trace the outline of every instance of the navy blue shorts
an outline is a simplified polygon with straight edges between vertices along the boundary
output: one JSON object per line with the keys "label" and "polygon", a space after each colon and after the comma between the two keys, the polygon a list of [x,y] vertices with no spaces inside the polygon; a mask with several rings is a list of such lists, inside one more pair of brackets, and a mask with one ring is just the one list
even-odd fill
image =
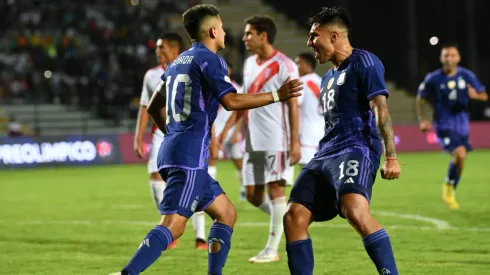
{"label": "navy blue shorts", "polygon": [[300,203],[312,212],[313,221],[326,221],[335,218],[338,214],[343,217],[341,211],[339,197],[344,194],[355,193],[360,194],[370,201],[372,194],[372,187],[374,183],[379,165],[379,160],[375,163],[359,151],[351,151],[337,156],[317,158],[312,159],[301,171],[292,189],[290,196],[289,203]]}
{"label": "navy blue shorts", "polygon": [[443,131],[438,131],[437,134],[440,143],[442,148],[446,151],[450,153],[452,153],[456,148],[460,146],[464,146],[465,147],[467,151],[472,151],[472,147],[470,144],[468,135],[461,134],[456,131],[445,130]]}
{"label": "navy blue shorts", "polygon": [[218,196],[224,192],[219,183],[210,176],[206,170],[192,170],[181,168],[164,168],[159,171],[162,178],[166,183],[166,187],[163,195],[163,199],[159,206],[159,212],[163,215],[175,214],[176,213],[189,219],[195,212],[204,211],[215,199]]}

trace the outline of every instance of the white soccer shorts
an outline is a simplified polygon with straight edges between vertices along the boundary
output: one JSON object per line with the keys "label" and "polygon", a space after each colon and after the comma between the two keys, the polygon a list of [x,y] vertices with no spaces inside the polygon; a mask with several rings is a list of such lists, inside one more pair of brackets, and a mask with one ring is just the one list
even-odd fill
{"label": "white soccer shorts", "polygon": [[299,162],[299,164],[304,165],[308,164],[310,161],[314,156],[318,150],[319,149],[315,146],[316,147],[310,146],[302,146],[301,149],[301,158]]}
{"label": "white soccer shorts", "polygon": [[160,133],[159,134],[157,130],[152,136],[151,148],[147,165],[148,167],[148,174],[157,173],[158,173],[157,160],[159,150],[164,137],[163,138],[163,134]]}
{"label": "white soccer shorts", "polygon": [[289,165],[288,152],[268,151],[255,151],[253,152],[245,152],[243,160],[243,164],[242,173],[244,186],[262,185],[283,179],[290,185],[293,184],[294,168]]}

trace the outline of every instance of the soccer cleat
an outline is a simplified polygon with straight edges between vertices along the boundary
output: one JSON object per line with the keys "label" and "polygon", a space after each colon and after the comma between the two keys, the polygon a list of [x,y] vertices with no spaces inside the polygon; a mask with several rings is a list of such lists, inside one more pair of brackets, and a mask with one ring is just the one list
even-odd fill
{"label": "soccer cleat", "polygon": [[248,260],[251,263],[267,263],[279,261],[279,256],[277,252],[278,251],[271,251],[267,249],[264,249],[257,255],[253,257]]}
{"label": "soccer cleat", "polygon": [[443,194],[442,198],[444,202],[448,205],[449,208],[454,210],[459,208],[459,205],[455,197],[454,185],[445,183],[443,186]]}
{"label": "soccer cleat", "polygon": [[196,242],[195,246],[196,250],[206,250],[208,249],[206,241],[205,241],[202,239],[198,238],[197,240],[196,238]]}
{"label": "soccer cleat", "polygon": [[175,240],[170,244],[168,245],[167,250],[174,249],[177,245],[177,240]]}
{"label": "soccer cleat", "polygon": [[114,272],[116,273],[111,273],[108,275],[120,275],[123,273],[119,272]]}

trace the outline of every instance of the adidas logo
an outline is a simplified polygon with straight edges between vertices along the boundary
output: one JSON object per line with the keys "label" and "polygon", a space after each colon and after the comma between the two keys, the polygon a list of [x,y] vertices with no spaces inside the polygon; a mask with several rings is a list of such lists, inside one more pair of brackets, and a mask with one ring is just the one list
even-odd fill
{"label": "adidas logo", "polygon": [[150,247],[150,243],[148,238],[144,239],[146,240],[143,240],[140,247],[143,245],[147,245],[145,246]]}
{"label": "adidas logo", "polygon": [[379,274],[382,275],[388,275],[393,273],[389,270],[390,269],[384,268],[380,270],[379,269]]}
{"label": "adidas logo", "polygon": [[343,183],[354,183],[354,179],[353,181],[352,177],[350,177]]}

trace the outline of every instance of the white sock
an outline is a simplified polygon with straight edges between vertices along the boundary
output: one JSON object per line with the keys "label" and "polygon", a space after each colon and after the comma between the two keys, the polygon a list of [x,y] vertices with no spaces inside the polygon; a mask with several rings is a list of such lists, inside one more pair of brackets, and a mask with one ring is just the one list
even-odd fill
{"label": "white sock", "polygon": [[203,212],[195,212],[193,216],[192,217],[192,221],[193,227],[196,233],[196,239],[201,239],[205,241],[206,241],[205,232],[205,213]]}
{"label": "white sock", "polygon": [[208,166],[208,173],[212,178],[216,180],[217,173],[217,169],[216,166]]}
{"label": "white sock", "polygon": [[269,251],[273,251],[277,252],[282,236],[283,232],[283,218],[286,212],[287,207],[286,202],[286,197],[281,197],[275,199],[271,201],[271,207],[270,228],[270,232],[268,241],[266,247]]}
{"label": "white sock", "polygon": [[263,201],[262,203],[258,208],[267,214],[270,215],[272,211],[271,208],[271,201],[267,193],[266,194],[265,192]]}
{"label": "white sock", "polygon": [[163,194],[166,184],[164,181],[150,179],[149,183],[150,187],[151,195],[154,202],[157,208],[158,208],[163,198]]}

